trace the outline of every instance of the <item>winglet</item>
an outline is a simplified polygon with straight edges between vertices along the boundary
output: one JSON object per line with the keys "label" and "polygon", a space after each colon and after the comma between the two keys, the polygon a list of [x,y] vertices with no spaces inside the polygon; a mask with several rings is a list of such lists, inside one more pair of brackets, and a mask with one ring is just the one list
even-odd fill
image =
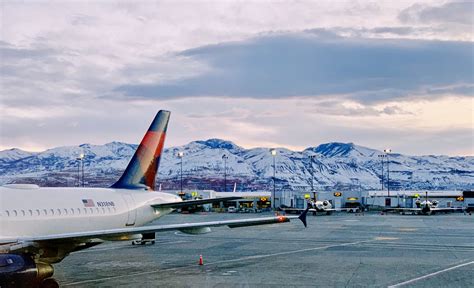
{"label": "winglet", "polygon": [[304,225],[306,228],[307,226],[307,221],[306,217],[309,210],[310,209],[310,205],[307,205],[307,207],[298,217],[298,219],[300,219]]}

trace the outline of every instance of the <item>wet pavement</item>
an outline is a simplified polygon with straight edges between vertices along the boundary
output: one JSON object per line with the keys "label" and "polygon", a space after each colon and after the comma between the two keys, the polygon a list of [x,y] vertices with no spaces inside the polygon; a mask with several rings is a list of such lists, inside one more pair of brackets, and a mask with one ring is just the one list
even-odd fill
{"label": "wet pavement", "polygon": [[[189,235],[178,232],[158,233],[156,245],[132,246],[130,242],[108,242],[90,249],[74,253],[55,266],[55,278],[62,287],[365,287],[474,287],[474,217],[459,213],[429,216],[368,214],[362,215],[340,213],[332,216],[308,216],[308,229],[298,221],[277,225],[231,229],[226,227],[213,228],[213,233],[201,235]],[[263,217],[269,214],[226,214],[211,213],[189,215],[171,214],[156,222],[160,224],[209,221],[220,219]],[[199,255],[203,255],[204,265],[198,266]]]}

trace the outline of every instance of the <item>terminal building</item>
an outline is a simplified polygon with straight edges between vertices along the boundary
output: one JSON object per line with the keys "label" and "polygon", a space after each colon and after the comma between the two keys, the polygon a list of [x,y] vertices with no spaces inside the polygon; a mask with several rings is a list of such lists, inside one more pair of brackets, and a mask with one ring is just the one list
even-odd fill
{"label": "terminal building", "polygon": [[181,196],[183,200],[192,199],[201,199],[225,197],[241,197],[237,200],[224,201],[213,205],[210,204],[204,205],[205,211],[226,212],[230,206],[239,211],[250,212],[259,212],[267,210],[271,210],[271,192],[266,191],[244,192],[218,192],[211,190],[192,190],[194,191],[184,190],[183,192],[179,191],[163,191],[166,192],[176,194]]}
{"label": "terminal building", "polygon": [[224,197],[239,197],[242,199],[221,202],[217,204],[205,206],[205,210],[210,211],[222,212],[227,211],[229,207],[242,212],[257,212],[269,210],[273,207],[295,208],[306,209],[308,200],[325,200],[330,201],[334,209],[345,208],[362,207],[372,209],[391,207],[414,208],[417,199],[424,200],[427,196],[430,201],[437,200],[439,203],[439,207],[465,207],[474,210],[474,191],[430,191],[420,190],[388,191],[384,190],[360,191],[348,190],[350,191],[326,191],[322,192],[294,191],[276,191],[274,200],[272,198],[272,192],[268,191],[242,192],[218,192],[211,190],[200,190],[190,191],[186,190],[181,193],[180,191],[167,191],[167,192],[180,195],[184,200],[189,199],[200,199]]}
{"label": "terminal building", "polygon": [[368,191],[367,203],[366,204],[370,206],[387,207],[413,208],[417,205],[415,203],[417,199],[425,200],[426,198],[430,201],[436,200],[439,203],[437,207],[452,207],[456,208],[465,206],[463,194],[463,191],[430,191],[408,190],[403,191],[392,191],[389,193],[386,191]]}
{"label": "terminal building", "polygon": [[388,191],[384,190],[362,191],[348,190],[350,191],[316,192],[299,192],[295,191],[285,192],[277,192],[275,197],[276,207],[284,206],[295,208],[306,208],[306,199],[319,200],[329,200],[335,209],[340,208],[349,208],[361,206],[368,208],[384,208],[391,207],[412,208],[417,207],[415,203],[417,199],[423,200],[427,197],[429,201],[437,200],[439,207],[471,207],[474,211],[474,191],[432,191],[420,190]]}

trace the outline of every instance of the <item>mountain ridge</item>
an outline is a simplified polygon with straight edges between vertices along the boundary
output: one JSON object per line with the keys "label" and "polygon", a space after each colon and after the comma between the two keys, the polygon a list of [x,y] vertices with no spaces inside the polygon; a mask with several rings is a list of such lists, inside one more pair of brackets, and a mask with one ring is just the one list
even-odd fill
{"label": "mountain ridge", "polygon": [[[162,184],[167,190],[178,187],[181,160],[176,155],[178,151],[184,152],[183,163],[183,176],[187,189],[197,189],[230,190],[223,187],[224,169],[225,164],[228,183],[238,183],[239,190],[265,190],[272,187],[273,159],[268,148],[263,147],[246,149],[230,141],[214,138],[204,140],[196,140],[185,145],[166,148],[162,157],[157,182]],[[0,184],[25,182],[39,184],[45,186],[77,186],[78,157],[81,152],[85,154],[84,160],[85,172],[90,186],[108,186],[117,179],[125,168],[136,149],[136,144],[113,141],[102,145],[95,145],[86,143],[75,146],[65,146],[53,148],[40,152],[29,152],[16,148],[0,151]],[[359,185],[365,189],[381,189],[380,181],[382,172],[381,151],[352,143],[328,142],[296,152],[286,148],[277,148],[276,163],[276,181],[280,189],[295,190],[310,190],[311,179],[310,174],[314,174],[315,189],[323,190],[340,189],[352,189]],[[390,185],[392,189],[474,189],[474,156],[447,156],[443,155],[409,156],[395,153],[388,156],[390,167]],[[384,162],[384,183],[387,184],[386,171],[388,165]],[[227,155],[226,163],[221,157]]]}

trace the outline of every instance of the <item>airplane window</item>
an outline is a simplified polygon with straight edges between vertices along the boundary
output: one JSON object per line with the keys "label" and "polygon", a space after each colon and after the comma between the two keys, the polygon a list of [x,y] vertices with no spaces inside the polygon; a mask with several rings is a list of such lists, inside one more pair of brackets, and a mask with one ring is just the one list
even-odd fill
{"label": "airplane window", "polygon": [[77,214],[80,215],[81,213],[81,212],[80,208],[77,208]]}
{"label": "airplane window", "polygon": [[87,208],[84,208],[84,214],[87,214]]}
{"label": "airplane window", "polygon": [[26,214],[24,210],[21,210],[22,216],[26,216]]}
{"label": "airplane window", "polygon": [[105,208],[102,208],[102,214],[105,214],[106,213]]}
{"label": "airplane window", "polygon": [[14,217],[18,216],[18,214],[16,210],[13,210],[13,216],[16,216]]}
{"label": "airplane window", "polygon": [[74,209],[73,208],[69,209],[71,210],[71,214],[74,215]]}
{"label": "airplane window", "polygon": [[116,208],[114,207],[112,208],[114,213],[116,213]]}
{"label": "airplane window", "polygon": [[58,215],[61,215],[61,210],[59,208],[57,209]]}
{"label": "airplane window", "polygon": [[108,209],[108,213],[111,213],[111,208],[110,207],[106,208]]}
{"label": "airplane window", "polygon": [[36,216],[40,216],[40,210],[38,209],[36,209]]}
{"label": "airplane window", "polygon": [[96,208],[97,215],[98,214],[100,213],[99,208]]}
{"label": "airplane window", "polygon": [[29,211],[29,216],[33,216],[33,211],[31,209],[27,211]]}
{"label": "airplane window", "polygon": [[47,210],[45,209],[43,209],[43,212],[44,216],[47,216]]}
{"label": "airplane window", "polygon": [[66,208],[62,209],[64,210],[64,214],[67,215],[68,214],[68,210]]}
{"label": "airplane window", "polygon": [[10,215],[10,213],[7,209],[6,212],[7,217],[11,216]]}
{"label": "airplane window", "polygon": [[92,215],[94,211],[93,208],[90,208],[90,212]]}
{"label": "airplane window", "polygon": [[54,215],[54,209],[50,209],[51,215]]}

